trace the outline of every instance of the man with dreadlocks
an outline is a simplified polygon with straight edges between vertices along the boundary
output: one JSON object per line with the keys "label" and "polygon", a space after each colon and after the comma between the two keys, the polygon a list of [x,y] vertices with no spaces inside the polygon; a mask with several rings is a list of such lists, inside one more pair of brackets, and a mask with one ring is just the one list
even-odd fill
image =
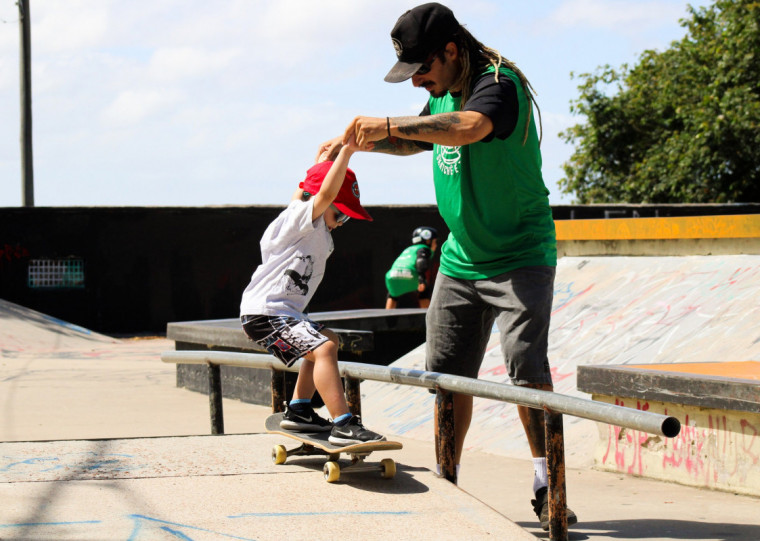
{"label": "man with dreadlocks", "polygon": [[[513,384],[544,390],[553,390],[547,354],[547,346],[556,262],[555,228],[541,169],[540,141],[533,116],[534,97],[530,84],[520,70],[497,51],[483,45],[459,24],[450,8],[430,2],[405,12],[390,33],[398,61],[384,79],[396,83],[411,79],[414,86],[426,89],[431,95],[420,115],[378,118],[359,116],[350,123],[343,136],[324,143],[318,150],[333,153],[354,134],[360,149],[406,156],[433,149],[434,184],[439,210],[451,232],[442,247],[439,272],[427,316],[427,340],[426,361],[428,370],[476,378],[495,321],[500,332],[502,353]],[[543,411],[517,406],[533,454],[535,499],[531,501],[544,529],[549,529]],[[472,416],[473,399],[470,395],[454,394],[455,458],[457,469]],[[577,521],[575,514],[567,510],[569,525]]]}

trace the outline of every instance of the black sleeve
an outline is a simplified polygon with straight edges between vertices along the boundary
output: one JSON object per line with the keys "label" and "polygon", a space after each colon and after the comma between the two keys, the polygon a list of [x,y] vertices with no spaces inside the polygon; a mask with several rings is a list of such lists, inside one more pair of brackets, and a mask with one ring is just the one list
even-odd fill
{"label": "black sleeve", "polygon": [[417,255],[415,266],[419,276],[419,283],[426,283],[425,273],[429,269],[431,256],[432,255],[430,249],[426,247],[418,250]]}
{"label": "black sleeve", "polygon": [[516,88],[512,78],[500,73],[498,83],[495,79],[493,73],[485,73],[475,80],[472,94],[462,110],[479,112],[489,117],[495,129],[481,141],[488,142],[494,138],[505,139],[511,135],[515,129],[519,113],[519,106]]}

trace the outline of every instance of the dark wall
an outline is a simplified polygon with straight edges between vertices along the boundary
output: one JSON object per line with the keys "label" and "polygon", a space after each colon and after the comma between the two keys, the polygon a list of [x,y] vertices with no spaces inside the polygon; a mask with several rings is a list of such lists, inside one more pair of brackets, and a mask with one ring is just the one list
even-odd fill
{"label": "dark wall", "polygon": [[[260,258],[258,242],[267,225],[282,210],[281,206],[219,207],[176,207],[0,208],[0,298],[1,298],[100,332],[112,334],[163,333],[167,322],[237,317],[240,296]],[[325,277],[309,308],[316,311],[383,307],[385,300],[384,273],[395,258],[409,244],[412,230],[422,224],[438,228],[443,238],[448,232],[434,205],[367,207],[375,222],[352,220],[333,234],[336,249],[328,261]],[[738,214],[760,213],[759,204],[731,205],[588,205],[552,207],[555,219]],[[27,285],[29,259],[82,258],[86,267],[84,288],[64,289],[34,289]]]}
{"label": "dark wall", "polygon": [[[0,208],[0,298],[16,303],[100,332],[112,334],[163,333],[168,322],[237,317],[240,297],[256,265],[260,264],[259,239],[266,227],[284,207],[278,206],[248,206],[244,207],[133,208],[109,207],[75,208]],[[409,244],[414,228],[423,224],[437,227],[444,236],[447,231],[434,206],[367,207],[375,220],[369,223],[355,219],[333,233],[335,250],[328,261],[326,275],[310,306],[312,311],[383,307],[385,302],[384,273],[401,250]],[[85,287],[70,289],[35,289],[27,286],[28,260],[67,257],[81,258],[85,264]]]}

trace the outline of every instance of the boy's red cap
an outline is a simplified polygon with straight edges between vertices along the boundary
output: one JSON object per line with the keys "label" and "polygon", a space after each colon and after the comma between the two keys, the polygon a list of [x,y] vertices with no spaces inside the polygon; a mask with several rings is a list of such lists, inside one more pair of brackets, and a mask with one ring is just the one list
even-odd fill
{"label": "boy's red cap", "polygon": [[[359,187],[354,172],[348,167],[340,190],[333,203],[341,212],[353,218],[373,221],[373,219],[367,211],[361,206]],[[324,161],[313,166],[307,171],[307,175],[303,182],[299,183],[300,188],[313,195],[316,195],[320,189],[325,177],[333,164],[333,161]]]}

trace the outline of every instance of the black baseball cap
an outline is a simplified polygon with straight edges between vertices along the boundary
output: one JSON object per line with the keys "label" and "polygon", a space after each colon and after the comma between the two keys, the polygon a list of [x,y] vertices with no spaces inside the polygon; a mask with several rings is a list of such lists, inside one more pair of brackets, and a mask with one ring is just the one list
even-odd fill
{"label": "black baseball cap", "polygon": [[440,49],[449,42],[460,26],[453,13],[449,8],[438,3],[426,3],[405,12],[398,20],[391,32],[391,37],[398,61],[383,79],[387,82],[401,82],[411,78],[430,55]]}

